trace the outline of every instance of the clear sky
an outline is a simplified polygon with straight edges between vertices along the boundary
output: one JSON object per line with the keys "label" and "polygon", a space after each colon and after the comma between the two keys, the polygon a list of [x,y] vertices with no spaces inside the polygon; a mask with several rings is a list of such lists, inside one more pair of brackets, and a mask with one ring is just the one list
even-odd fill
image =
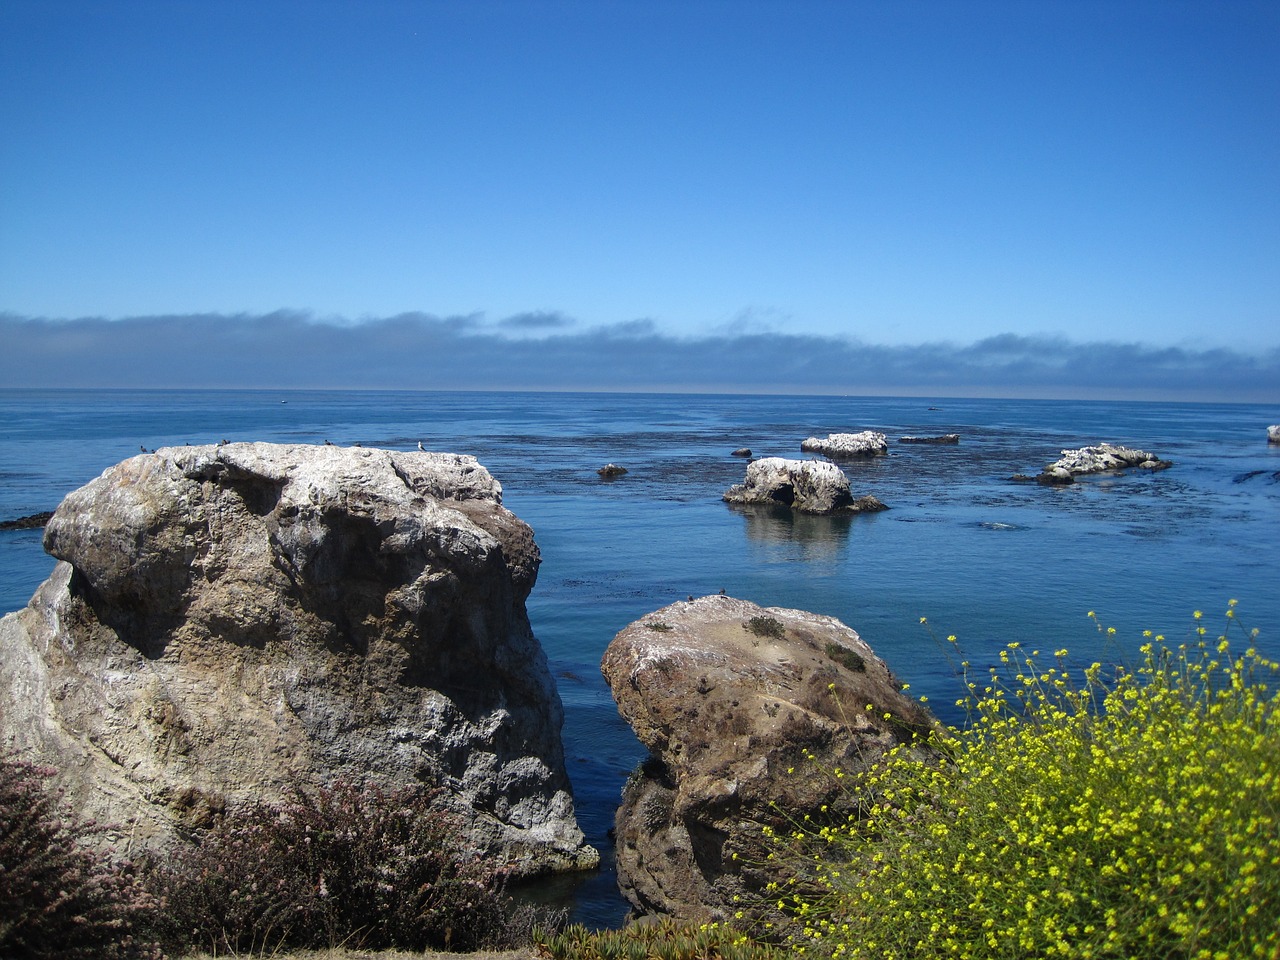
{"label": "clear sky", "polygon": [[861,344],[894,351],[1014,343],[1051,353],[1121,344],[1131,350],[1260,363],[1250,397],[1280,395],[1280,3],[1164,0],[781,2],[751,0],[452,2],[284,0],[2,0],[0,19],[0,330],[14,349],[60,338],[67,357],[90,319],[117,321],[101,338],[171,317],[235,337],[279,323],[373,337],[404,313],[498,348],[511,339],[553,340],[571,347],[623,340],[724,344],[745,336],[802,350],[805,343]]}

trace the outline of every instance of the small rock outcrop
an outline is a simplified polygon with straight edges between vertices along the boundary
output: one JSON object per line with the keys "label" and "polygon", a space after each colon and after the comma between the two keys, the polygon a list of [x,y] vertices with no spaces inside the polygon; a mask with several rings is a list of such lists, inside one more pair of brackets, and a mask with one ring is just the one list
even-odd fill
{"label": "small rock outcrop", "polygon": [[216,813],[338,779],[381,787],[437,783],[482,852],[522,874],[589,866],[599,859],[577,826],[560,740],[563,708],[524,608],[541,560],[530,528],[501,505],[501,487],[472,456],[324,446],[235,443],[166,449],[126,460],[64,499],[45,529],[45,549],[61,561],[25,609],[0,619],[0,720],[4,746],[58,768],[58,784],[77,815],[117,826],[124,846],[163,849]]}
{"label": "small rock outcrop", "polygon": [[613,479],[625,475],[629,472],[626,468],[610,462],[600,468],[596,471],[599,476],[606,479]]}
{"label": "small rock outcrop", "polygon": [[1267,428],[1269,443],[1280,444],[1280,425],[1272,425]]}
{"label": "small rock outcrop", "polygon": [[44,527],[53,515],[52,511],[46,511],[10,520],[0,521],[0,530],[14,530],[37,529]]}
{"label": "small rock outcrop", "polygon": [[889,450],[885,434],[869,430],[856,433],[841,433],[831,434],[824,438],[810,437],[801,442],[801,452],[815,453],[834,459],[853,459],[886,455]]}
{"label": "small rock outcrop", "polygon": [[698,920],[733,916],[735,899],[758,893],[771,877],[761,846],[761,826],[807,815],[842,820],[858,803],[833,772],[862,770],[889,748],[931,728],[933,716],[902,692],[900,683],[857,633],[836,619],[796,610],[763,607],[731,597],[711,596],[667,606],[627,626],[609,643],[601,667],[620,711],[651,755],[629,781],[615,823],[619,886],[637,912]]}
{"label": "small rock outcrop", "polygon": [[1073,483],[1075,476],[1104,472],[1119,471],[1134,467],[1152,471],[1169,468],[1173,464],[1145,451],[1107,443],[1063,451],[1060,459],[1045,467],[1037,479],[1042,484],[1053,485]]}
{"label": "small rock outcrop", "polygon": [[752,449],[745,447],[741,447],[732,451],[731,455],[735,457],[748,458],[752,457]]}
{"label": "small rock outcrop", "polygon": [[959,435],[954,433],[942,435],[922,437],[920,436],[904,436],[899,438],[899,443],[906,444],[928,444],[943,445],[958,444],[960,440]]}
{"label": "small rock outcrop", "polygon": [[785,505],[798,512],[818,514],[870,512],[888,508],[875,497],[867,496],[855,499],[852,495],[847,477],[836,464],[824,461],[807,461],[772,457],[759,459],[748,464],[744,483],[732,486],[721,498],[727,502],[741,504]]}

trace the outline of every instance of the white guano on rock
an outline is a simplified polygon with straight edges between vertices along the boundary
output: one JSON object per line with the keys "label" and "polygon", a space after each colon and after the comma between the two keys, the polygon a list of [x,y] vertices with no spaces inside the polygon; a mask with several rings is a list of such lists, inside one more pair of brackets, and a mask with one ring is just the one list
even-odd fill
{"label": "white guano on rock", "polygon": [[888,451],[887,436],[882,433],[868,430],[855,433],[833,433],[824,438],[810,437],[801,442],[801,452],[816,453],[834,459],[852,459],[886,455]]}
{"label": "white guano on rock", "polygon": [[824,514],[883,510],[886,506],[873,497],[853,498],[847,476],[836,464],[824,461],[798,460],[770,457],[748,463],[744,483],[732,486],[721,498],[727,502],[739,504],[783,505],[802,513]]}

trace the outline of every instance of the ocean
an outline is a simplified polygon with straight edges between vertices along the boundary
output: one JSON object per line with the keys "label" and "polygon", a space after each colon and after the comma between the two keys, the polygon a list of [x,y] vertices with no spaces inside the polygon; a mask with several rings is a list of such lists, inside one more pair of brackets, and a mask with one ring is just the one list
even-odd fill
{"label": "ocean", "polygon": [[[622,785],[644,751],[618,716],[597,665],[616,631],[670,602],[720,591],[764,605],[792,607],[835,616],[854,628],[946,722],[962,722],[959,679],[938,641],[953,633],[975,668],[994,662],[1008,641],[1047,651],[1065,647],[1077,663],[1133,657],[1146,628],[1178,641],[1192,635],[1195,609],[1217,635],[1233,597],[1241,625],[1259,628],[1258,648],[1280,658],[1280,446],[1267,444],[1266,426],[1280,421],[1280,405],[922,398],[453,392],[225,391],[0,391],[0,521],[55,508],[62,496],[143,447],[251,440],[430,449],[475,455],[504,486],[504,504],[534,528],[543,563],[527,610],[548,657],[566,709],[565,748],[581,824],[607,861],[599,874],[542,888],[573,906],[574,919],[596,927],[617,926],[625,913],[610,870],[608,833]],[[891,455],[843,465],[855,496],[872,493],[891,508],[881,514],[819,519],[728,506],[720,495],[746,472],[733,450],[798,458],[803,438],[865,429],[885,432]],[[1089,477],[1062,489],[1010,482],[1013,473],[1034,474],[1065,450],[1104,441],[1140,447],[1174,463],[1164,472]],[[0,531],[0,613],[20,609],[54,566],[37,531]],[[903,445],[898,436],[959,433],[958,445]],[[603,481],[595,471],[609,461],[628,469],[620,479]]]}

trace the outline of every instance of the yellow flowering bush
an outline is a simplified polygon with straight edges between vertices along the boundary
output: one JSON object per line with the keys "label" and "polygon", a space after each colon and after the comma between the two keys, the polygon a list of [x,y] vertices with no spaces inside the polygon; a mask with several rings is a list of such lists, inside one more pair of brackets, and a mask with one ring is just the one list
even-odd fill
{"label": "yellow flowering bush", "polygon": [[[968,678],[970,723],[933,735],[945,760],[924,764],[906,743],[852,786],[864,796],[864,816],[821,828],[800,824],[785,843],[796,864],[795,878],[773,890],[777,905],[796,918],[793,946],[808,953],[851,958],[1036,957],[1199,958],[1280,958],[1280,671],[1251,645],[1238,654],[1225,634],[1211,641],[1198,611],[1190,642],[1176,647],[1147,633],[1137,667],[1106,670],[1097,662],[1074,677],[1060,649],[1048,661],[1011,643],[982,685]],[[1235,625],[1233,600],[1226,625]]]}

